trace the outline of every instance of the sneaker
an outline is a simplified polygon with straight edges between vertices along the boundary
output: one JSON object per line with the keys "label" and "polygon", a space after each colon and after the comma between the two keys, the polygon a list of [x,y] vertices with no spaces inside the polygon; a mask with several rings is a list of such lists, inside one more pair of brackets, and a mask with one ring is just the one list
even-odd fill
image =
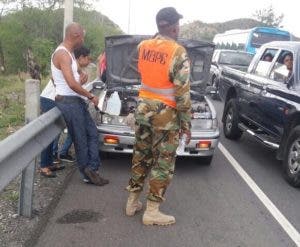
{"label": "sneaker", "polygon": [[55,153],[53,155],[53,164],[57,164],[61,163],[60,158],[59,160],[58,155],[59,154]]}
{"label": "sneaker", "polygon": [[49,165],[49,169],[53,172],[54,171],[59,171],[65,169],[65,166],[64,165],[54,164],[50,166]]}
{"label": "sneaker", "polygon": [[83,178],[83,182],[87,184],[92,184],[92,183],[89,179],[85,178]]}
{"label": "sneaker", "polygon": [[59,156],[60,160],[70,163],[76,162],[75,161],[75,159],[70,155],[68,154],[64,155],[62,154]]}
{"label": "sneaker", "polygon": [[109,182],[109,180],[103,178],[95,171],[94,171],[88,167],[87,166],[84,170],[85,175],[89,178],[91,183],[98,186],[102,186],[108,184]]}

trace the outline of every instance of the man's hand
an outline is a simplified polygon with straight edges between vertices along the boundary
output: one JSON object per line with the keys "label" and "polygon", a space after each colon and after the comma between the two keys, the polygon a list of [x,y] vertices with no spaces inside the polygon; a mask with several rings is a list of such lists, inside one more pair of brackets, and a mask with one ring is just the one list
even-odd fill
{"label": "man's hand", "polygon": [[183,134],[186,134],[187,138],[186,140],[186,144],[190,144],[189,143],[191,139],[191,131],[189,130],[180,130],[179,137],[181,138]]}
{"label": "man's hand", "polygon": [[94,105],[95,106],[97,107],[99,102],[99,98],[96,96],[95,96],[90,100]]}
{"label": "man's hand", "polygon": [[82,85],[86,83],[88,79],[88,74],[84,72],[81,72],[80,75],[80,84]]}

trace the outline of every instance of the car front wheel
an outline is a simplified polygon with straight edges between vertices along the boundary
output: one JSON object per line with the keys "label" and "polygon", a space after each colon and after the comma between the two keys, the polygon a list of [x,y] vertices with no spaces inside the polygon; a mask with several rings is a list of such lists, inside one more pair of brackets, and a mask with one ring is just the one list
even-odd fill
{"label": "car front wheel", "polygon": [[242,135],[242,131],[238,128],[238,113],[235,99],[231,99],[226,103],[225,108],[225,116],[223,125],[224,135],[229,139],[235,140],[239,139]]}
{"label": "car front wheel", "polygon": [[286,179],[289,183],[290,184],[295,187],[300,187],[300,126],[296,126],[298,127],[294,128],[289,136],[287,143],[287,147],[283,161],[284,173]]}

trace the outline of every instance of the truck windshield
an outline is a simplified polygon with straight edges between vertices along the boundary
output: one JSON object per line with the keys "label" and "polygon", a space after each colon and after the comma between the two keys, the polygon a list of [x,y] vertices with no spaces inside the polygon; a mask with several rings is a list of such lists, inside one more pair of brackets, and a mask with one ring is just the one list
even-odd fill
{"label": "truck windshield", "polygon": [[220,55],[219,63],[221,64],[234,65],[245,66],[249,66],[250,63],[253,57],[253,55],[245,52],[221,52]]}
{"label": "truck windshield", "polygon": [[290,39],[291,38],[287,35],[276,34],[272,33],[254,32],[252,37],[251,44],[253,47],[258,48],[262,45],[269,42],[274,41],[289,41]]}

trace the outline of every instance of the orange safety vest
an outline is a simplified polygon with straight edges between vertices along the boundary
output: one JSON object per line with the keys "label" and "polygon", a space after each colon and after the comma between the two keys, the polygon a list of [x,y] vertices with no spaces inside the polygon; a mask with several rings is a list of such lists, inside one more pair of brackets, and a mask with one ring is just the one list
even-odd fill
{"label": "orange safety vest", "polygon": [[174,54],[179,45],[174,41],[168,40],[153,39],[149,40],[146,40],[141,43],[139,47],[139,51],[138,68],[141,75],[141,79],[142,83],[141,87],[139,91],[139,97],[158,100],[171,107],[176,108],[176,103],[174,93],[174,84],[170,81],[169,74],[169,69],[174,56]]}

